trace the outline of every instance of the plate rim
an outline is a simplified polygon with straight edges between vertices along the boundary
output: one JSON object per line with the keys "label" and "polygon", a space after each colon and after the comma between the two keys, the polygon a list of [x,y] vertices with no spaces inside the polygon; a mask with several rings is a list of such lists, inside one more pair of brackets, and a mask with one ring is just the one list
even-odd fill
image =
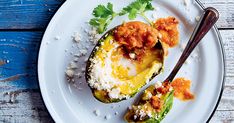
{"label": "plate rim", "polygon": [[[221,48],[222,59],[223,65],[223,72],[221,89],[219,95],[218,99],[214,108],[212,112],[206,122],[209,122],[215,113],[217,108],[218,108],[219,103],[220,105],[221,98],[223,94],[225,84],[226,78],[226,61],[225,63],[226,57],[224,47],[223,40],[219,30],[218,29],[217,24],[215,24],[213,28],[214,28],[216,33],[217,33],[219,40],[219,44]],[[201,2],[200,0],[195,0],[196,2],[203,10],[204,11],[206,7]]]}
{"label": "plate rim", "polygon": [[[37,67],[38,79],[38,86],[40,90],[40,96],[42,97],[43,103],[45,106],[47,110],[46,112],[48,112],[52,119],[56,122],[61,121],[56,118],[62,119],[57,116],[57,115],[52,112],[53,109],[50,108],[48,102],[49,104],[48,99],[45,98],[48,96],[46,93],[43,93],[43,90],[41,86],[40,81],[42,77],[41,73],[42,69],[40,60],[42,56],[40,55],[43,49],[42,42],[44,39],[45,41],[45,35],[48,31],[52,22],[54,21],[56,16],[58,15],[59,11],[62,11],[64,5],[65,6],[71,0],[68,0],[64,1],[56,12],[52,17],[48,24],[47,23],[46,29],[43,34],[41,41],[40,46],[38,53]],[[226,78],[226,63],[225,61],[226,59],[224,47],[223,40],[219,30],[218,29],[217,25],[215,24],[213,28],[215,31],[218,37],[218,42],[221,49],[220,49],[222,57],[223,68],[222,70],[223,74],[222,77],[222,81],[219,96],[218,94],[218,98],[212,112],[211,112],[209,117],[208,118],[206,122],[209,122],[215,113],[218,106],[220,104],[221,98],[223,94]],[[204,11],[206,7],[203,4],[200,0],[195,0],[195,1],[200,7],[203,11]]]}

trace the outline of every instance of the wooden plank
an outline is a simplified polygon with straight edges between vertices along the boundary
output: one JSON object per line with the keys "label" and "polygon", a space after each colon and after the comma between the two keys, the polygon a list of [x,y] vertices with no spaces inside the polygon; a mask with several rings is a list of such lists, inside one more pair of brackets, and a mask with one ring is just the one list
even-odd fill
{"label": "wooden plank", "polygon": [[[226,60],[226,76],[233,77],[234,77],[234,30],[224,30],[220,31],[221,33],[221,34],[223,41],[225,50]],[[234,85],[233,80],[232,83],[227,83],[233,85]]]}
{"label": "wooden plank", "polygon": [[210,122],[211,123],[233,123],[234,121],[234,111],[216,111],[216,112]]}
{"label": "wooden plank", "polygon": [[[40,44],[41,37],[43,33],[41,32],[0,32],[0,61],[2,61],[0,67],[0,79],[1,83],[0,90],[0,122],[31,122],[48,121],[52,121],[42,101],[38,88],[37,83],[38,83],[37,79],[36,66],[38,49]],[[233,121],[233,117],[234,105],[233,107],[234,100],[233,96],[234,90],[233,61],[234,61],[233,51],[234,43],[234,30],[230,30],[226,31],[221,31],[222,36],[224,41],[225,50],[227,55],[227,79],[225,88],[222,99],[219,106],[217,111],[212,121],[217,122],[229,122]]]}
{"label": "wooden plank", "polygon": [[[39,90],[25,89],[27,90],[19,90],[13,93],[7,93],[3,95],[5,96],[0,96],[0,122],[7,123],[53,123],[53,119],[50,116],[46,109],[40,94]],[[16,97],[17,95],[17,99]]]}
{"label": "wooden plank", "polygon": [[5,0],[1,0],[0,3],[0,29],[44,29],[47,25],[49,21],[56,11],[61,5],[64,1],[65,0]]}
{"label": "wooden plank", "polygon": [[[16,102],[8,102],[9,98],[9,95],[5,95],[4,97],[6,101],[5,103],[1,103],[0,106],[1,111],[0,114],[0,122],[9,123],[15,122],[20,123],[31,122],[35,123],[44,122],[49,122],[51,123],[53,121],[46,109],[42,101],[42,99],[40,94],[41,93],[36,90],[26,90],[20,93],[19,93],[15,101]],[[234,122],[234,111],[232,110],[217,110],[213,117],[211,121],[211,123],[229,123]]]}
{"label": "wooden plank", "polygon": [[9,85],[15,87],[19,89],[27,88],[38,88],[37,71],[37,58],[40,44],[42,35],[44,33],[40,32],[0,32],[0,61],[2,61],[2,65],[0,67],[0,92],[3,91],[3,88]]}
{"label": "wooden plank", "polygon": [[201,0],[202,3],[207,7],[212,6],[210,7],[215,7],[220,13],[220,18],[217,24],[219,28],[234,28],[234,1],[232,0]]}
{"label": "wooden plank", "polygon": [[[44,30],[47,25],[49,21],[56,11],[61,5],[65,0],[13,0],[9,0],[7,1],[0,1],[0,29],[42,29]],[[217,24],[219,28],[234,28],[234,2],[229,0],[201,0],[204,5],[208,7],[208,6],[212,6],[216,8],[220,11],[221,15],[221,17]]]}

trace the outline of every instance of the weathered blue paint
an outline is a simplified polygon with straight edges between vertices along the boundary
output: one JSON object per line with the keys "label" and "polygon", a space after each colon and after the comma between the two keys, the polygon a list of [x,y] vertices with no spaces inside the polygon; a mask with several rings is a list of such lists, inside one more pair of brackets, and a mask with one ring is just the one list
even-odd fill
{"label": "weathered blue paint", "polygon": [[[5,64],[1,65],[0,68],[0,86],[13,86],[20,89],[25,88],[31,88],[36,89],[38,88],[37,69],[37,60],[39,48],[41,40],[41,38],[43,34],[42,32],[0,32],[0,59],[1,61],[5,61]],[[14,77],[9,80],[6,79],[12,77],[12,76]]]}
{"label": "weathered blue paint", "polygon": [[0,29],[45,29],[47,25],[47,24],[56,11],[65,0],[0,0]]}
{"label": "weathered blue paint", "polygon": [[[38,89],[37,68],[37,60],[38,54],[41,38],[46,27],[51,18],[59,7],[60,7],[65,0],[0,0],[0,92],[4,91],[6,87],[9,88],[14,88],[15,90],[19,89]],[[28,29],[30,31],[24,31]],[[34,31],[38,29],[40,31]]]}

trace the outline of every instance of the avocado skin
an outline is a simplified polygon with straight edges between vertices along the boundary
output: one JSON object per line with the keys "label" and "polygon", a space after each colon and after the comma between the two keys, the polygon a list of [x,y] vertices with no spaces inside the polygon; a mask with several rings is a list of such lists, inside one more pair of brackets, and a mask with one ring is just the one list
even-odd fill
{"label": "avocado skin", "polygon": [[[95,56],[98,49],[95,48],[101,46],[101,42],[104,42],[109,35],[113,35],[115,29],[119,27],[118,26],[114,28],[105,33],[98,41],[98,42],[93,49],[90,56],[89,57],[86,65],[85,78],[87,83],[91,90],[93,95],[97,100],[102,102],[105,103],[116,103],[127,99],[128,98],[116,99],[112,99],[107,96],[109,95],[105,95],[97,94],[97,90],[91,87],[88,82],[89,81],[91,77],[89,73],[91,72],[91,66],[92,62],[91,59]],[[162,68],[158,70],[160,71],[155,71],[151,78],[148,80],[152,80],[154,77],[163,72],[163,66]],[[161,49],[163,49],[163,47],[160,41],[156,44],[156,48],[157,47]],[[134,93],[128,96],[130,96],[130,98],[136,95],[136,94],[140,89]],[[164,63],[164,56],[163,58],[163,65]],[[164,55],[164,52],[163,53]]]}

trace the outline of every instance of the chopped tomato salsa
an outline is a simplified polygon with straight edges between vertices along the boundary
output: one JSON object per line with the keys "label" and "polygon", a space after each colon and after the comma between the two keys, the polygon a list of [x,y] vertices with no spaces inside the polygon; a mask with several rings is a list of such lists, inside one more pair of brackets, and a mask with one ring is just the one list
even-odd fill
{"label": "chopped tomato salsa", "polygon": [[136,57],[138,61],[145,53],[145,49],[150,49],[154,47],[158,41],[159,37],[159,33],[156,29],[149,25],[142,22],[137,21],[133,21],[133,22],[124,23],[124,24],[118,27],[117,28],[114,32],[114,37],[117,42],[121,45],[123,46],[123,50],[125,51],[128,56],[129,53],[133,53],[138,57]]}
{"label": "chopped tomato salsa", "polygon": [[183,78],[178,78],[174,80],[171,84],[171,85],[174,89],[174,96],[179,99],[184,101],[189,100],[191,100],[195,98],[194,94],[191,93],[190,89],[191,85],[191,81],[187,79]]}
{"label": "chopped tomato salsa", "polygon": [[165,94],[169,92],[171,87],[171,86],[169,82],[163,82],[161,87],[157,88],[156,87],[156,91],[162,94]]}
{"label": "chopped tomato salsa", "polygon": [[174,17],[170,17],[166,18],[161,18],[157,20],[156,21],[154,24],[155,28],[160,32],[161,36],[161,41],[165,43],[170,47],[172,47],[176,46],[179,42],[179,34],[178,27],[179,21]]}
{"label": "chopped tomato salsa", "polygon": [[119,42],[119,43],[123,45],[128,49],[130,50],[134,48],[140,48],[147,47],[152,48],[158,41],[159,34],[157,30],[149,25],[142,22],[137,21],[133,21],[133,22],[124,23],[124,24],[118,27],[114,33],[115,40]]}
{"label": "chopped tomato salsa", "polygon": [[151,104],[154,109],[158,112],[160,112],[162,108],[164,103],[163,100],[162,100],[158,97],[157,96],[153,96],[150,101]]}

